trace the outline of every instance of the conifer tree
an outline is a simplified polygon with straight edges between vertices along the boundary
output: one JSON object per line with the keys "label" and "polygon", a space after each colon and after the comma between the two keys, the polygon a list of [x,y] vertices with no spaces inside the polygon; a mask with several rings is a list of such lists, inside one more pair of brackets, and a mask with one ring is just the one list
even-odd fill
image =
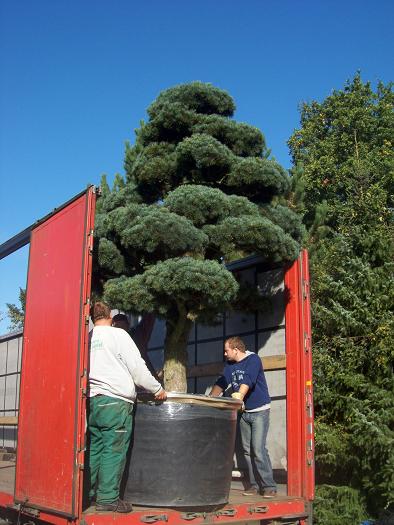
{"label": "conifer tree", "polygon": [[393,221],[394,159],[392,145],[394,130],[392,85],[379,84],[375,91],[357,75],[341,90],[335,91],[321,103],[315,101],[303,105],[301,113],[301,128],[294,133],[289,142],[295,165],[301,165],[311,261],[312,316],[313,322],[316,417],[317,475],[320,482],[343,484],[345,493],[348,485],[366,494],[370,510],[377,512],[394,500],[394,381],[393,374],[394,352],[394,225]]}
{"label": "conifer tree", "polygon": [[226,268],[225,263],[252,254],[260,254],[267,263],[286,263],[294,260],[299,252],[303,228],[299,217],[286,206],[285,196],[291,186],[288,174],[277,162],[269,159],[262,132],[250,125],[232,120],[236,105],[229,94],[209,84],[194,82],[164,90],[148,109],[149,120],[136,131],[135,145],[127,145],[125,160],[126,181],[118,179],[112,191],[106,186],[98,210],[96,222],[98,274],[95,281],[102,284],[105,299],[114,307],[133,312],[153,312],[166,321],[164,378],[166,388],[173,391],[186,391],[186,347],[192,323],[212,320],[221,312],[248,298],[250,304],[256,304],[256,292],[239,283]]}
{"label": "conifer tree", "polygon": [[11,323],[8,327],[9,330],[19,330],[23,328],[24,322],[25,313],[26,295],[26,289],[19,288],[19,297],[20,306],[15,305],[17,304],[6,303],[7,309],[7,315],[11,322]]}

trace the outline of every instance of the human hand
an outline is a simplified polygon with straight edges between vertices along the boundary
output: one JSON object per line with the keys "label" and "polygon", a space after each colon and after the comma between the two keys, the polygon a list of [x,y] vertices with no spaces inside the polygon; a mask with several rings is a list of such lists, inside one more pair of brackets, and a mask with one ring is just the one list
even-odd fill
{"label": "human hand", "polygon": [[235,392],[231,394],[231,397],[235,399],[242,400],[244,396],[239,392]]}
{"label": "human hand", "polygon": [[[237,399],[243,401],[244,396],[239,392],[235,392],[231,394],[231,396],[233,399]],[[245,406],[244,402],[242,402],[242,406],[238,409],[241,410],[243,412],[245,410]]]}
{"label": "human hand", "polygon": [[167,393],[163,388],[160,390],[154,395],[155,399],[156,400],[165,401],[167,398]]}

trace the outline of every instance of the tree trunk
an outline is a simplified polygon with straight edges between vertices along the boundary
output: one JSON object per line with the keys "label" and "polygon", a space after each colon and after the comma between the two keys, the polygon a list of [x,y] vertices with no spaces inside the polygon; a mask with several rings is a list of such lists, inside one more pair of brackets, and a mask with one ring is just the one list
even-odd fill
{"label": "tree trunk", "polygon": [[187,342],[193,322],[185,317],[179,317],[175,325],[167,321],[166,326],[166,335],[164,351],[165,362],[164,365],[164,387],[167,391],[178,392],[182,393],[187,392],[187,379],[186,375],[187,359]]}

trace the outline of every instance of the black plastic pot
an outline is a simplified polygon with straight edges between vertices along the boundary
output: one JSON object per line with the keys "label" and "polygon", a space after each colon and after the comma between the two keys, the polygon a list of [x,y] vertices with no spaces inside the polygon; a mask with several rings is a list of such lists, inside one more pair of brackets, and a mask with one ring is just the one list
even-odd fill
{"label": "black plastic pot", "polygon": [[169,393],[167,401],[159,404],[148,400],[139,400],[136,407],[134,433],[124,496],[126,500],[142,505],[180,507],[213,506],[227,503],[230,489],[236,429],[237,411],[242,403],[236,400],[194,395]]}

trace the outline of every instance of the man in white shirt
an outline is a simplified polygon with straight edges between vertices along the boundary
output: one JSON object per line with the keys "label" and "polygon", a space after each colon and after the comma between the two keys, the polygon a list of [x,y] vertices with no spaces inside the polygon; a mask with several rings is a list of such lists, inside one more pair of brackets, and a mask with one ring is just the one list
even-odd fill
{"label": "man in white shirt", "polygon": [[90,345],[89,396],[90,407],[89,418],[90,443],[89,462],[91,489],[89,494],[91,499],[96,498],[96,510],[127,513],[132,510],[131,504],[120,499],[119,494],[120,485],[126,461],[126,457],[130,442],[133,418],[133,404],[136,398],[136,384],[154,394],[156,400],[166,400],[167,393],[149,371],[136,346],[127,332],[111,326],[112,322],[109,308],[105,303],[97,302],[92,309],[92,316],[94,323]]}

